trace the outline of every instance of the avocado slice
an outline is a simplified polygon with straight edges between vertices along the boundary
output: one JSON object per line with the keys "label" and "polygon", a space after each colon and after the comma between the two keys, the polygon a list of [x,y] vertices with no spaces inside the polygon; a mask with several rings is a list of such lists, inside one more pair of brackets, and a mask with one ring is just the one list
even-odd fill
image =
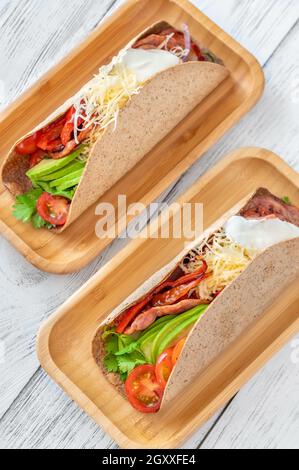
{"label": "avocado slice", "polygon": [[[171,321],[175,316],[176,315],[170,315],[168,316],[164,316],[160,318],[151,325],[145,330],[141,333],[136,341],[132,341],[134,344],[134,348],[137,349],[141,349],[141,351],[143,347],[147,348],[148,347],[143,345],[147,344],[151,345],[151,342],[154,338],[158,331],[160,331],[167,321]],[[126,353],[126,346],[119,345],[119,350],[117,354],[115,355],[121,355]],[[150,359],[150,356],[147,356],[147,359]]]}
{"label": "avocado slice", "polygon": [[80,176],[73,179],[65,182],[65,183],[55,189],[57,189],[57,192],[60,192],[78,185],[81,179],[82,174]]}
{"label": "avocado slice", "polygon": [[38,164],[31,169],[27,171],[26,175],[31,179],[37,180],[42,177],[49,174],[59,170],[64,167],[80,155],[84,146],[80,145],[74,152],[67,156],[63,158],[57,160],[51,159],[47,159],[43,160]]}
{"label": "avocado slice", "polygon": [[176,326],[173,331],[168,334],[163,338],[158,346],[156,353],[155,360],[156,361],[162,352],[169,347],[173,346],[175,342],[179,341],[183,337],[187,336],[191,328],[202,314],[198,314],[188,318],[183,322]]}
{"label": "avocado slice", "polygon": [[154,340],[157,335],[165,325],[172,321],[177,315],[170,315],[163,317],[159,318],[154,324],[149,327],[146,331],[138,340],[139,349],[142,351],[147,360],[151,362],[151,358],[152,344]]}
{"label": "avocado slice", "polygon": [[[73,181],[75,179],[80,178],[83,172],[83,168],[80,169],[75,171],[60,178],[54,180],[49,183],[49,185],[51,188],[56,187],[60,189],[65,189],[68,187],[70,187],[69,183]],[[74,184],[71,184],[71,186],[74,186]],[[67,186],[64,185],[68,184],[67,185]]]}
{"label": "avocado slice", "polygon": [[188,311],[178,315],[171,321],[163,326],[159,333],[155,337],[152,343],[151,354],[151,360],[155,363],[158,357],[171,343],[176,338],[189,326],[199,318],[203,314],[207,307],[207,305],[200,305]]}
{"label": "avocado slice", "polygon": [[165,315],[167,316],[163,316],[157,320],[145,330],[143,331],[141,335],[138,339],[139,342],[143,340],[153,331],[158,331],[163,327],[161,326],[170,321],[177,316],[175,315]]}
{"label": "avocado slice", "polygon": [[48,175],[46,175],[40,178],[39,181],[45,182],[49,181],[49,182],[63,177],[69,174],[82,168],[84,168],[85,164],[84,162],[76,161],[74,161],[69,164],[60,170],[57,171]]}
{"label": "avocado slice", "polygon": [[147,360],[152,363],[154,363],[152,359],[152,345],[157,334],[157,331],[155,330],[150,332],[149,333],[144,340],[142,340],[139,344],[139,348],[142,352]]}

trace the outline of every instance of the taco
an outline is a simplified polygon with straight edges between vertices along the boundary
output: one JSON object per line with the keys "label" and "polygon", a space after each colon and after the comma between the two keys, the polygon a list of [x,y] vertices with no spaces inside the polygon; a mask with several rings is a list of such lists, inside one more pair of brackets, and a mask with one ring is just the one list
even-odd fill
{"label": "taco", "polygon": [[158,272],[135,292],[100,325],[92,344],[93,357],[105,376],[129,401],[133,407],[141,412],[150,413],[158,411],[162,404],[169,402],[193,380],[255,321],[292,281],[299,277],[299,208],[273,195],[266,188],[259,188],[246,204],[233,209],[168,265]]}
{"label": "taco", "polygon": [[155,25],[133,40],[106,65],[102,66],[96,76],[46,120],[21,139],[14,145],[4,163],[2,170],[3,183],[16,199],[14,214],[16,218],[26,223],[31,222],[35,228],[45,227],[60,232],[69,225],[131,169],[190,112],[227,77],[228,71],[217,57],[210,51],[199,46],[191,37],[187,25],[182,32],[164,22]]}

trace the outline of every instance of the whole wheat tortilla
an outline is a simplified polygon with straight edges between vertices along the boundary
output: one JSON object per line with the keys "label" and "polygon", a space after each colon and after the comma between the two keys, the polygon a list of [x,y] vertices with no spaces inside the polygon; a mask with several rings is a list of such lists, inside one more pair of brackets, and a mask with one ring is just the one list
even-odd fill
{"label": "whole wheat tortilla", "polygon": [[189,252],[194,248],[200,245],[204,239],[206,239],[213,233],[220,229],[229,218],[239,212],[252,194],[251,194],[244,198],[226,212],[201,234],[185,246],[183,250],[173,259],[166,265],[156,272],[136,289],[107,316],[100,325],[99,328],[101,328],[112,323],[117,316],[141,299],[152,289],[168,278]]}
{"label": "whole wheat tortilla", "polygon": [[218,356],[261,316],[266,309],[275,301],[287,286],[299,276],[299,238],[295,238],[274,245],[258,255],[240,275],[215,299],[195,325],[189,334],[184,347],[169,379],[163,397],[162,406],[168,403],[212,363],[214,359]]}
{"label": "whole wheat tortilla", "polygon": [[[161,72],[156,75],[144,85],[139,94],[133,96],[119,114],[116,131],[113,124],[105,129],[91,149],[89,157],[79,184],[71,204],[67,222],[63,227],[55,230],[59,232],[64,230],[132,168],[160,141],[227,77],[229,72],[223,65],[207,62],[186,62]],[[26,157],[19,156],[14,150],[18,142],[27,136],[23,136],[13,147],[2,167],[2,177],[3,183],[14,196],[27,191],[31,188],[31,184],[25,173],[30,168]],[[28,135],[52,122],[64,113],[71,105],[75,98],[71,98],[55,112],[51,116],[32,131]],[[162,22],[154,25],[136,38],[133,39],[127,47],[131,46],[136,40],[152,31],[160,31],[169,24]]]}
{"label": "whole wheat tortilla", "polygon": [[[163,397],[162,406],[166,405],[203,371],[218,356],[254,322],[258,319],[288,285],[299,276],[299,237],[291,240],[278,243],[260,253],[248,266],[208,307],[203,315],[196,323],[190,332],[185,343],[184,347],[168,381]],[[102,336],[104,330],[119,314],[144,296],[152,289],[168,277],[191,250],[221,227],[229,217],[238,213],[248,200],[248,196],[227,212],[199,237],[191,243],[168,264],[152,276],[115,309],[111,313],[102,323],[95,335],[92,345],[92,353],[95,360],[102,372],[113,385],[123,394],[122,387],[117,374],[108,374],[103,365],[103,359],[105,354]]]}
{"label": "whole wheat tortilla", "polygon": [[187,115],[227,76],[227,71],[223,66],[205,62],[190,62],[175,66],[158,74],[145,85],[139,94],[134,96],[120,113],[116,130],[111,127],[107,129],[94,145],[87,165],[75,194],[66,226],[78,218],[83,211],[92,204],[130,170]]}
{"label": "whole wheat tortilla", "polygon": [[103,361],[105,354],[105,350],[104,343],[102,339],[102,335],[107,325],[111,324],[122,312],[141,299],[156,286],[165,280],[168,279],[171,274],[190,251],[222,226],[225,221],[232,215],[236,215],[248,200],[249,197],[245,198],[227,212],[219,219],[198,237],[187,245],[172,261],[155,273],[141,285],[120,304],[104,319],[98,328],[92,342],[92,354],[95,361],[103,374],[112,385],[116,387],[121,394],[124,394],[123,387],[118,374],[114,373],[108,373],[104,366]]}

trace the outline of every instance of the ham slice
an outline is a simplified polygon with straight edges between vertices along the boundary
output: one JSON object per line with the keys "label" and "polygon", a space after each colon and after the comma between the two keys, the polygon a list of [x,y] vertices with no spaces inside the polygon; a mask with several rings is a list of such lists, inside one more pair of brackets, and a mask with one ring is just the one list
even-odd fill
{"label": "ham slice", "polygon": [[254,219],[261,218],[276,217],[283,221],[286,221],[295,225],[299,227],[299,208],[292,205],[286,203],[279,198],[270,193],[267,189],[263,188],[259,188],[256,192],[240,212],[240,215],[247,219],[254,218]]}
{"label": "ham slice", "polygon": [[177,303],[172,305],[168,305],[153,307],[150,308],[137,316],[130,326],[126,329],[124,333],[128,335],[131,335],[136,332],[145,330],[148,327],[159,317],[167,315],[178,314],[183,313],[193,308],[198,305],[205,303],[200,299],[193,299],[184,299]]}

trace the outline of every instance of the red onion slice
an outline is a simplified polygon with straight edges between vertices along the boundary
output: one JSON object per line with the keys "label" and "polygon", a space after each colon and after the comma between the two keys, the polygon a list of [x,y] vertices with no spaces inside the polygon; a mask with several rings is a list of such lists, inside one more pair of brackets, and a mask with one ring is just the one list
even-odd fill
{"label": "red onion slice", "polygon": [[183,24],[183,30],[185,42],[185,53],[182,59],[184,63],[185,62],[189,59],[188,58],[191,50],[191,38],[189,29],[187,25],[188,24]]}

